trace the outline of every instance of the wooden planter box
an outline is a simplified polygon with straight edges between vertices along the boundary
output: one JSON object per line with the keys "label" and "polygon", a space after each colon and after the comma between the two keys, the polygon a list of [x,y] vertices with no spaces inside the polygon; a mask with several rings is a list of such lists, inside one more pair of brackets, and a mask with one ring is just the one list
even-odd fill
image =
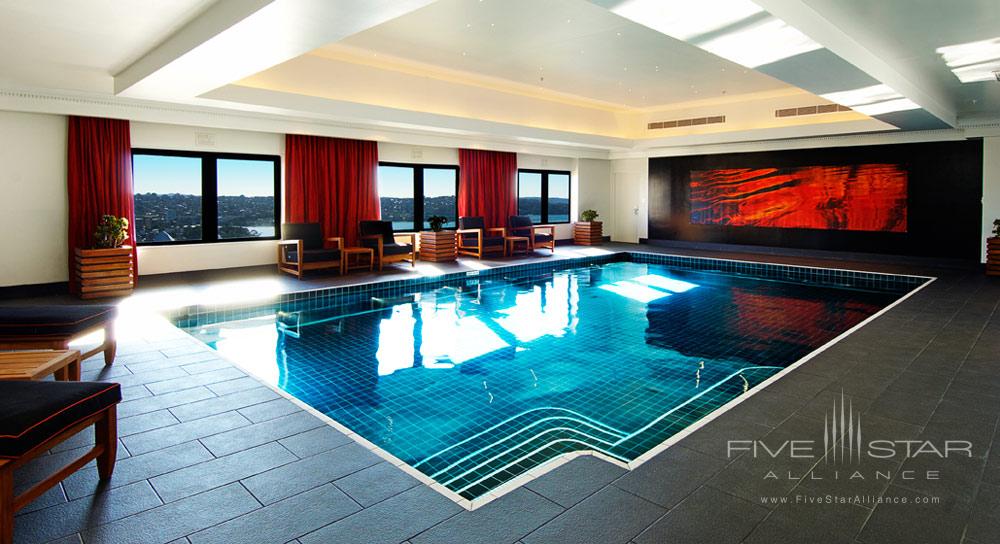
{"label": "wooden planter box", "polygon": [[134,267],[132,250],[131,246],[124,246],[120,248],[108,249],[75,249],[75,273],[79,283],[78,295],[84,299],[104,298],[130,295],[133,291],[134,285]]}
{"label": "wooden planter box", "polygon": [[597,221],[591,222],[578,222],[574,223],[574,243],[577,245],[600,245],[603,241],[602,224],[604,223]]}
{"label": "wooden planter box", "polygon": [[986,274],[993,276],[1000,276],[1000,238],[996,237],[987,238],[987,253]]}
{"label": "wooden planter box", "polygon": [[419,248],[420,259],[425,261],[438,262],[452,261],[456,260],[457,254],[457,241],[455,231],[443,230],[438,232],[428,231],[421,231],[419,234],[420,243]]}

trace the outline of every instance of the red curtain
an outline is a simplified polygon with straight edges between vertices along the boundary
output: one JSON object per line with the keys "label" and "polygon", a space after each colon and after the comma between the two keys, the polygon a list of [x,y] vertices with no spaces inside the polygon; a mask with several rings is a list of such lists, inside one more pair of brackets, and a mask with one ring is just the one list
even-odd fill
{"label": "red curtain", "polygon": [[293,223],[321,223],[325,237],[341,236],[347,245],[358,245],[358,227],[361,220],[380,219],[380,207],[376,179],[378,163],[377,142],[302,135],[286,135],[285,162],[286,206],[285,221]]}
{"label": "red curtain", "polygon": [[517,159],[515,153],[459,149],[460,178],[458,200],[458,212],[460,216],[483,216],[486,227],[502,227],[507,225],[509,217],[516,214],[516,193]]}
{"label": "red curtain", "polygon": [[95,242],[94,233],[102,215],[113,215],[127,218],[129,222],[129,237],[125,244],[132,245],[134,273],[138,277],[135,243],[135,220],[133,194],[132,164],[129,121],[123,120],[69,116],[67,179],[69,214],[68,246],[69,252],[69,283],[71,292],[78,292],[78,283],[74,271],[75,248],[92,248]]}

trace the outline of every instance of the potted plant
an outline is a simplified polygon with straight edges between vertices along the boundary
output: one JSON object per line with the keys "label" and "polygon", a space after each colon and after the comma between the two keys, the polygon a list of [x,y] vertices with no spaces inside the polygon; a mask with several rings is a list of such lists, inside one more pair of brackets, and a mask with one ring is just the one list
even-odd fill
{"label": "potted plant", "polygon": [[578,245],[599,245],[603,242],[602,222],[594,220],[600,215],[597,211],[592,209],[588,209],[581,212],[581,221],[574,223],[574,243]]}
{"label": "potted plant", "polygon": [[134,267],[132,247],[123,244],[128,240],[129,222],[127,218],[104,214],[101,218],[94,233],[94,248],[77,248],[75,252],[75,273],[77,281],[77,291],[80,297],[86,299],[129,295],[134,287]]}
{"label": "potted plant", "polygon": [[420,233],[420,242],[419,253],[422,260],[434,262],[453,261],[457,259],[457,247],[456,232],[452,230],[443,230],[443,226],[448,220],[446,216],[434,215],[426,219],[432,228],[430,232],[424,231]]}
{"label": "potted plant", "polygon": [[1000,276],[1000,219],[994,219],[993,226],[992,237],[987,239],[987,258],[986,271],[987,275],[991,275]]}
{"label": "potted plant", "polygon": [[110,215],[103,215],[94,234],[96,240],[95,247],[101,249],[121,248],[128,237],[128,232],[129,222],[127,218]]}
{"label": "potted plant", "polygon": [[432,231],[435,232],[439,232],[442,230],[443,226],[448,220],[446,217],[438,215],[434,215],[428,218],[428,222]]}

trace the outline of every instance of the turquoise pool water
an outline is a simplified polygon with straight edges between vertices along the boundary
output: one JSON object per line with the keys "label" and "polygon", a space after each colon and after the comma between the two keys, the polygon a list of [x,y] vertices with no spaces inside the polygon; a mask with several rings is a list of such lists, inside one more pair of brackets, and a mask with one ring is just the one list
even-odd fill
{"label": "turquoise pool water", "polygon": [[455,280],[442,287],[386,298],[359,296],[348,302],[317,308],[315,303],[259,309],[251,318],[185,327],[188,332],[241,364],[258,377],[288,392],[467,499],[473,499],[563,453],[590,449],[627,463],[901,297],[903,292],[854,289],[777,281],[631,262],[614,263],[538,273],[522,277]]}

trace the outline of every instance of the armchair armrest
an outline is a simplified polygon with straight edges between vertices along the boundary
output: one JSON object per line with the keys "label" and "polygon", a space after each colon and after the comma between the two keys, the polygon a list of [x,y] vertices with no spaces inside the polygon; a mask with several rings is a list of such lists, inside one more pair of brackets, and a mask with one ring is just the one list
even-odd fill
{"label": "armchair armrest", "polygon": [[455,232],[459,234],[480,234],[482,231],[482,229],[457,229]]}
{"label": "armchair armrest", "polygon": [[401,238],[408,238],[411,246],[416,246],[416,233],[393,233],[394,239]]}
{"label": "armchair armrest", "polygon": [[548,230],[554,237],[554,233],[555,225],[533,225],[533,230]]}
{"label": "armchair armrest", "polygon": [[506,236],[506,231],[508,230],[504,227],[494,227],[490,228],[486,228],[485,231],[488,232],[499,232],[501,236]]}
{"label": "armchair armrest", "polygon": [[301,241],[299,240],[279,240],[278,243],[279,247],[281,245],[297,245]]}
{"label": "armchair armrest", "polygon": [[344,249],[344,241],[342,237],[329,237],[324,240],[327,242],[333,242],[336,249]]}

